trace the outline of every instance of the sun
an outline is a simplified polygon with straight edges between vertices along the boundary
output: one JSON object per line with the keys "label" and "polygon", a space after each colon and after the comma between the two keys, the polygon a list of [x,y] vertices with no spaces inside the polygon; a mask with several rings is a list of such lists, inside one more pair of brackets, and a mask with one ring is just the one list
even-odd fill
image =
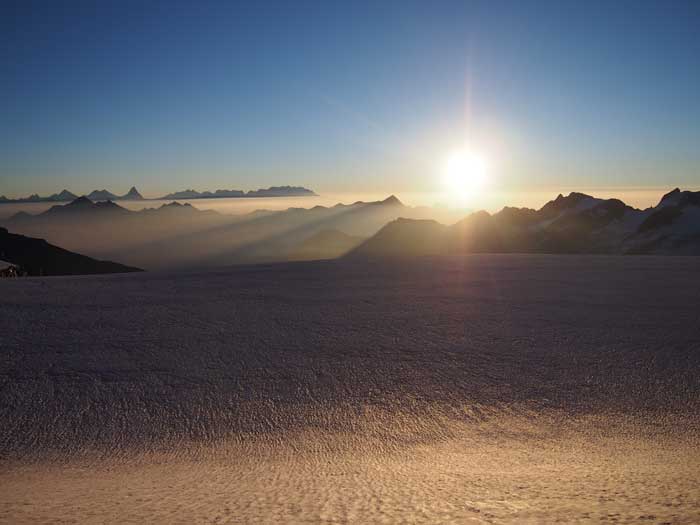
{"label": "sun", "polygon": [[442,178],[442,183],[452,198],[462,201],[473,197],[479,194],[487,184],[488,180],[488,173],[487,164],[484,158],[471,151],[466,151],[462,150],[451,153],[447,158],[443,167]]}

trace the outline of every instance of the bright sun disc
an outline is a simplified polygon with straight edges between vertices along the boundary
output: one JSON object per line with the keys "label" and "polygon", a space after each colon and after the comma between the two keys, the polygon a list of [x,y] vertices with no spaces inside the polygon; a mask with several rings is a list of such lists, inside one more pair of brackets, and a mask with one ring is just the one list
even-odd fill
{"label": "bright sun disc", "polygon": [[444,167],[443,178],[443,182],[446,188],[457,197],[462,198],[472,196],[480,191],[485,185],[487,181],[487,168],[484,159],[470,152],[456,152],[449,156]]}

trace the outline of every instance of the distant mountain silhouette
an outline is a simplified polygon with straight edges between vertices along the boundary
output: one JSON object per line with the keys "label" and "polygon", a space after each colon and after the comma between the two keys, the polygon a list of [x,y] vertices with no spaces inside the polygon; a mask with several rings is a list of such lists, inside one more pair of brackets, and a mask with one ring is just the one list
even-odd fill
{"label": "distant mountain silhouette", "polygon": [[305,196],[315,196],[317,193],[303,187],[282,186],[278,187],[273,187],[245,192],[240,190],[216,190],[215,192],[205,191],[201,193],[193,189],[189,189],[168,194],[162,197],[161,200],[182,199],[199,199],[222,198],[242,198],[265,197]]}
{"label": "distant mountain silhouette", "polygon": [[656,207],[643,210],[635,209],[616,199],[600,199],[580,193],[572,193],[567,196],[560,195],[539,210],[511,208],[507,207],[493,215],[483,211],[475,213],[449,227],[435,222],[398,219],[388,224],[374,236],[351,252],[348,256],[401,256],[490,252],[620,254],[700,254],[700,193],[676,189],[663,197]]}
{"label": "distant mountain silhouette", "polygon": [[16,199],[10,199],[4,196],[0,196],[0,203],[22,203],[45,202],[62,202],[74,200],[77,196],[71,192],[64,189],[60,193],[56,193],[49,196],[43,197],[37,194],[33,194],[27,197]]}
{"label": "distant mountain silhouette", "polygon": [[104,189],[100,190],[95,190],[87,196],[90,200],[95,201],[109,201],[132,200],[143,200],[143,197],[133,185],[126,194],[120,196],[112,193]]}
{"label": "distant mountain silhouette", "polygon": [[101,261],[86,256],[71,252],[50,244],[43,240],[10,233],[4,228],[0,228],[0,258],[17,266],[23,271],[33,276],[42,275],[73,275],[135,272],[143,270],[108,261]]}
{"label": "distant mountain silhouette", "polygon": [[[315,192],[304,187],[288,186],[275,186],[264,189],[252,190],[247,192],[239,190],[222,190],[199,192],[193,189],[189,189],[168,194],[155,200],[230,198],[290,197],[317,196]],[[65,202],[73,201],[78,197],[67,189],[61,192],[45,197],[35,194],[26,197],[15,199],[10,199],[5,196],[0,196],[0,203]],[[85,196],[93,201],[146,200],[133,185],[126,194],[122,195],[115,194],[105,189],[94,190]]]}
{"label": "distant mountain silhouette", "polygon": [[188,204],[170,203],[155,209],[131,211],[111,201],[98,202],[82,197],[68,204],[55,206],[36,216],[21,212],[1,224],[18,233],[43,238],[62,247],[100,259],[116,260],[145,269],[220,266],[234,264],[336,257],[355,247],[363,239],[372,236],[387,223],[399,217],[422,218],[435,216],[435,209],[406,207],[393,195],[383,201],[340,204],[330,207],[316,206],[309,209],[291,208],[284,211],[261,211],[240,215],[227,215],[211,211],[204,211]]}
{"label": "distant mountain silhouette", "polygon": [[73,200],[78,197],[73,193],[65,189],[60,192],[61,193],[50,195],[49,200],[58,202],[63,201],[69,201]]}
{"label": "distant mountain silhouette", "polygon": [[[0,203],[22,203],[45,202],[65,202],[74,201],[78,196],[71,192],[65,189],[60,192],[46,197],[35,194],[23,198],[15,199],[9,199],[4,196],[0,196]],[[142,200],[143,198],[136,188],[132,187],[126,194],[120,196],[112,193],[106,190],[94,190],[87,196],[91,201],[122,200]]]}
{"label": "distant mountain silhouette", "polygon": [[117,195],[114,194],[104,189],[100,190],[95,190],[88,194],[86,197],[92,201],[103,201],[110,200],[112,201],[117,199]]}
{"label": "distant mountain silhouette", "polygon": [[123,200],[143,200],[143,196],[139,193],[135,186],[132,186],[128,192],[123,196],[122,197]]}

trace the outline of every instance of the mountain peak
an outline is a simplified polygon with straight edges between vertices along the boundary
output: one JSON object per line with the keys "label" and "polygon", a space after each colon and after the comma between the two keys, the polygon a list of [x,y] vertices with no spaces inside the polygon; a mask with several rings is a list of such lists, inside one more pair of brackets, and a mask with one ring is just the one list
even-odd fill
{"label": "mountain peak", "polygon": [[61,200],[73,200],[77,198],[77,196],[68,190],[64,188],[61,192],[56,195],[57,198]]}
{"label": "mountain peak", "polygon": [[171,209],[188,208],[186,207],[192,208],[191,204],[187,203],[181,203],[177,201],[173,201],[171,202],[166,204],[160,205],[162,206],[158,209]]}
{"label": "mountain peak", "polygon": [[130,189],[122,198],[126,200],[141,200],[144,198],[143,197],[139,192],[135,186],[132,186]]}
{"label": "mountain peak", "polygon": [[681,192],[680,188],[676,187],[676,188],[664,195],[662,197],[659,203],[659,204],[664,203],[670,203],[670,201],[674,201],[678,199],[681,195],[682,192]]}
{"label": "mountain peak", "polygon": [[578,200],[587,199],[591,199],[595,198],[590,195],[584,193],[578,192],[570,192],[570,193],[567,198],[572,199],[572,198]]}
{"label": "mountain peak", "polygon": [[663,196],[656,208],[663,208],[669,206],[685,207],[689,205],[694,206],[700,206],[700,191],[695,192],[686,190],[681,190],[678,188],[675,189]]}
{"label": "mountain peak", "polygon": [[403,204],[396,196],[392,194],[392,195],[382,201],[381,200],[381,204],[386,205],[394,205],[403,206]]}
{"label": "mountain peak", "polygon": [[105,189],[101,190],[95,190],[91,192],[88,196],[91,200],[95,201],[99,201],[112,200],[118,197]]}
{"label": "mountain peak", "polygon": [[89,198],[87,196],[83,195],[83,196],[78,197],[69,203],[67,206],[81,206],[92,205],[93,201]]}
{"label": "mountain peak", "polygon": [[571,192],[567,197],[560,194],[553,200],[546,203],[539,211],[548,214],[560,213],[560,212],[579,206],[580,203],[585,202],[595,202],[599,200],[587,194],[576,192]]}

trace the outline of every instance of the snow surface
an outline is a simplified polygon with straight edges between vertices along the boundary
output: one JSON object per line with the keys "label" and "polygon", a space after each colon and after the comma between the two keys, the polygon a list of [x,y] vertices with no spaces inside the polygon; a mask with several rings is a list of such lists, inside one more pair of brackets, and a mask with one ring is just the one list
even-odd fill
{"label": "snow surface", "polygon": [[242,267],[204,273],[159,273],[0,281],[0,522],[76,521],[81,522],[208,522],[475,523],[589,521],[697,523],[700,519],[700,447],[700,258],[478,255],[365,263],[338,261]]}

